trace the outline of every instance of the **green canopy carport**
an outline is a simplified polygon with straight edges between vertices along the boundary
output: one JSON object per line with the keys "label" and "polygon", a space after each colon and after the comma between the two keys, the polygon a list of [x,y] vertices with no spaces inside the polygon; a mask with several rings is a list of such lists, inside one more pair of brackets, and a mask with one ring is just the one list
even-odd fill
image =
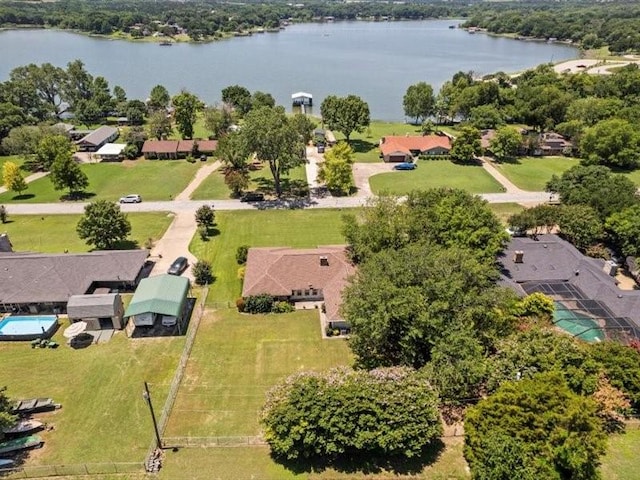
{"label": "green canopy carport", "polygon": [[141,280],[130,303],[125,312],[125,317],[133,317],[134,326],[152,326],[157,315],[174,317],[181,323],[185,308],[189,286],[189,280],[184,277],[169,275],[161,275]]}

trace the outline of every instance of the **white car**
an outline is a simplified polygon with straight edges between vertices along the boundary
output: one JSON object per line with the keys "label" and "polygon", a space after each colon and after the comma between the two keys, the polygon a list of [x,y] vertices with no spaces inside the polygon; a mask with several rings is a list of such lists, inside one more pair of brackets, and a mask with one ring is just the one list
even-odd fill
{"label": "white car", "polygon": [[131,194],[126,196],[119,199],[119,203],[140,203],[142,200],[140,195],[136,194]]}

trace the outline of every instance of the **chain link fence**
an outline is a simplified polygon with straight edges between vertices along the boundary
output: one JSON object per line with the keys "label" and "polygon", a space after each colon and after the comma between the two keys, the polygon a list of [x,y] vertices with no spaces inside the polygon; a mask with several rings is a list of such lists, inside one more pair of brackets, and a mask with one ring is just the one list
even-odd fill
{"label": "chain link fence", "polygon": [[93,463],[62,465],[48,465],[21,467],[14,469],[0,469],[0,477],[10,479],[37,478],[60,476],[95,475],[138,473],[144,472],[144,465],[140,462],[116,463]]}
{"label": "chain link fence", "polygon": [[[166,428],[170,414],[176,399],[193,346],[200,323],[205,311],[205,305],[209,290],[206,286],[202,291],[199,300],[193,310],[186,335],[185,344],[167,395],[163,408],[159,416],[158,423],[158,430],[162,438]],[[154,438],[149,448],[146,461],[148,461],[154,457],[156,448],[156,443]]]}
{"label": "chain link fence", "polygon": [[163,440],[167,447],[187,448],[204,447],[204,448],[223,447],[252,446],[263,446],[268,444],[262,437],[256,436],[218,436],[216,437],[165,437]]}

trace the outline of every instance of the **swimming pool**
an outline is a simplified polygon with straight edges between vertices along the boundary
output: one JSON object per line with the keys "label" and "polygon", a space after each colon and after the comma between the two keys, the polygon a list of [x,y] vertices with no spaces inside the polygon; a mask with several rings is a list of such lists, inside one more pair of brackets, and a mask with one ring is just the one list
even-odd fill
{"label": "swimming pool", "polygon": [[605,340],[605,335],[598,322],[594,319],[586,315],[576,311],[567,309],[561,302],[554,302],[556,307],[554,314],[554,325],[574,336],[590,343],[600,342]]}
{"label": "swimming pool", "polygon": [[34,315],[18,316],[10,315],[0,321],[0,341],[31,340],[44,337],[48,338],[54,333],[58,326],[57,317],[54,315]]}

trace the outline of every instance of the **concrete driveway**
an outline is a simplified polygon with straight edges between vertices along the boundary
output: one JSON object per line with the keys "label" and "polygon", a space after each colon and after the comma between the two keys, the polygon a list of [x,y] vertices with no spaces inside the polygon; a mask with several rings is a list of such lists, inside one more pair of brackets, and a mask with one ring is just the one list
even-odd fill
{"label": "concrete driveway", "polygon": [[369,197],[373,195],[369,182],[369,178],[374,175],[393,171],[393,164],[381,162],[377,162],[375,163],[354,163],[353,168],[354,181],[357,189],[356,197],[360,198]]}

